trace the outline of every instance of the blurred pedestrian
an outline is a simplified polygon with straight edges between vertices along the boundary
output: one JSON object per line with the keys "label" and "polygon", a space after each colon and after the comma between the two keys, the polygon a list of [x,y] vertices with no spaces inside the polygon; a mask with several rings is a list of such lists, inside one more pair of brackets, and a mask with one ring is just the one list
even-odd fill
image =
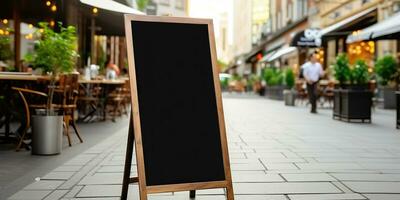
{"label": "blurred pedestrian", "polygon": [[106,79],[110,79],[112,80],[117,78],[118,75],[119,77],[120,71],[120,70],[118,66],[113,63],[112,63],[110,58],[109,57],[106,61],[105,65],[106,67]]}
{"label": "blurred pedestrian", "polygon": [[320,79],[324,74],[324,72],[321,65],[318,61],[316,52],[313,52],[309,57],[309,58],[308,62],[307,62],[301,66],[303,74],[304,79],[306,80],[307,86],[307,90],[309,99],[311,106],[311,113],[317,113],[317,108],[318,90],[317,92],[318,87],[318,83]]}

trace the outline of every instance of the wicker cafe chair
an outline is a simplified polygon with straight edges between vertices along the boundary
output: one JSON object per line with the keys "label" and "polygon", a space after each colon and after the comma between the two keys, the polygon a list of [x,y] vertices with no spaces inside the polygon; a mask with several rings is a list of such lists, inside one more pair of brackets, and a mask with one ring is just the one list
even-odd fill
{"label": "wicker cafe chair", "polygon": [[111,113],[112,113],[112,121],[115,121],[115,117],[118,116],[122,116],[123,113],[127,113],[126,107],[125,107],[124,103],[126,98],[122,87],[118,87],[112,91],[107,100],[107,106],[111,109],[107,111]]}
{"label": "wicker cafe chair", "polygon": [[25,118],[25,127],[23,127],[23,129],[21,133],[21,135],[17,135],[19,141],[18,142],[16,149],[16,151],[19,151],[23,143],[24,144],[28,147],[28,143],[23,142],[27,139],[27,133],[30,127],[30,118],[31,116],[30,107],[26,98],[24,94],[29,94],[38,95],[43,97],[47,99],[47,94],[40,92],[28,89],[15,87],[12,87],[13,90],[17,91],[22,100],[24,106]]}
{"label": "wicker cafe chair", "polygon": [[[54,91],[54,101],[58,101],[60,103],[52,103],[52,107],[63,111],[64,128],[64,132],[68,139],[68,143],[71,147],[71,139],[69,131],[69,126],[72,126],[77,136],[81,143],[83,142],[75,123],[74,116],[76,108],[76,104],[78,96],[78,82],[79,74],[67,74],[60,76],[58,83]],[[14,86],[13,90],[22,91],[19,93],[23,100],[25,105],[25,110],[30,111],[26,113],[26,118],[29,119],[29,124],[28,129],[30,126],[30,118],[31,114],[30,109],[47,109],[46,103],[39,104],[28,103],[23,93],[28,93],[41,96],[46,98],[45,103],[48,99],[48,95],[42,92],[21,88],[15,88]],[[25,137],[23,135],[22,139]]]}
{"label": "wicker cafe chair", "polygon": [[326,101],[329,105],[329,107],[333,107],[334,95],[335,83],[333,81],[329,81],[327,87],[326,86],[322,92],[322,95],[324,99],[324,101],[321,101],[321,106],[323,106]]}
{"label": "wicker cafe chair", "polygon": [[77,108],[77,102],[79,94],[79,82],[78,84],[79,74],[77,73],[75,74],[69,74],[61,75],[59,80],[59,84],[55,91],[55,92],[59,93],[60,98],[62,102],[58,104],[53,104],[54,108],[63,110],[64,118],[64,126],[65,134],[67,135],[68,141],[69,146],[71,146],[71,139],[69,131],[69,126],[72,126],[77,136],[81,143],[83,142],[75,122],[75,112]]}

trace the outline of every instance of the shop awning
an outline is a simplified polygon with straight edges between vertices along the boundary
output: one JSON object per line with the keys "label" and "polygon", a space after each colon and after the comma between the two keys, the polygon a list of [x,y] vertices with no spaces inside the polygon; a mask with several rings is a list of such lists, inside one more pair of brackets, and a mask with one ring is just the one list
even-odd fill
{"label": "shop awning", "polygon": [[293,38],[290,44],[290,46],[301,47],[320,47],[322,43],[321,38],[321,30],[317,29],[307,29],[296,33],[296,34]]}
{"label": "shop awning", "polygon": [[398,37],[400,34],[400,13],[397,13],[392,17],[387,20],[385,20],[385,26],[383,27],[380,28],[382,29],[375,31],[372,35],[372,39],[376,40],[381,39],[398,39]]}
{"label": "shop awning", "polygon": [[322,37],[331,35],[332,34],[337,31],[360,19],[369,14],[373,13],[377,9],[376,7],[372,7],[347,18],[334,24],[323,29],[320,31]]}
{"label": "shop awning", "polygon": [[134,14],[143,15],[144,13],[140,11],[122,4],[112,0],[80,0],[81,3],[94,7],[100,8],[102,9],[120,13],[125,14]]}
{"label": "shop awning", "polygon": [[266,62],[278,51],[276,50],[274,51],[270,51],[272,52],[268,53],[264,56],[262,58],[259,62]]}
{"label": "shop awning", "polygon": [[279,58],[284,55],[291,53],[297,50],[297,49],[298,48],[294,47],[285,46],[283,47],[276,51],[277,52],[273,54],[267,61],[268,62],[270,62]]}
{"label": "shop awning", "polygon": [[346,41],[347,43],[351,43],[366,40],[384,39],[388,39],[392,38],[394,34],[400,34],[400,13],[398,13],[385,20],[360,31],[359,33],[352,35],[349,36]]}
{"label": "shop awning", "polygon": [[96,31],[96,35],[104,35],[123,36],[125,35],[124,14],[136,14],[140,15],[145,14],[135,9],[122,4],[115,1],[109,0],[79,0],[83,5],[84,3],[85,13],[91,13],[93,7],[99,8],[99,10],[95,19],[95,24],[97,29]]}

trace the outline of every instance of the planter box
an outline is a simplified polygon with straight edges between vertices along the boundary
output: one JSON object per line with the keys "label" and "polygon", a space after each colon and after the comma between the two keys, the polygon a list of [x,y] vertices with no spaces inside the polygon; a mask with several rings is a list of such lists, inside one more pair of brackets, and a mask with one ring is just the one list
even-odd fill
{"label": "planter box", "polygon": [[396,116],[396,128],[399,129],[400,127],[400,91],[396,91],[396,94],[395,92],[397,101]]}
{"label": "planter box", "polygon": [[335,89],[334,92],[334,97],[333,114],[333,118],[340,118],[341,116],[341,90],[339,89]]}
{"label": "planter box", "polygon": [[386,109],[395,109],[396,107],[396,99],[395,88],[387,87],[381,87],[379,88],[381,95],[382,98],[383,96],[383,108]]}
{"label": "planter box", "polygon": [[285,105],[288,106],[295,106],[296,92],[293,90],[284,90],[283,92]]}
{"label": "planter box", "polygon": [[265,91],[265,96],[268,98],[276,100],[283,100],[283,90],[287,88],[286,86],[266,86]]}
{"label": "planter box", "polygon": [[371,122],[371,115],[372,97],[372,93],[368,90],[353,90],[343,89],[341,90],[335,90],[334,92],[335,96],[334,99],[333,118],[336,119],[343,120],[348,122],[356,120],[363,122]]}
{"label": "planter box", "polygon": [[32,118],[33,137],[32,138],[32,155],[51,155],[60,154],[62,150],[63,126],[63,116],[61,115],[50,116],[42,115],[33,115]]}

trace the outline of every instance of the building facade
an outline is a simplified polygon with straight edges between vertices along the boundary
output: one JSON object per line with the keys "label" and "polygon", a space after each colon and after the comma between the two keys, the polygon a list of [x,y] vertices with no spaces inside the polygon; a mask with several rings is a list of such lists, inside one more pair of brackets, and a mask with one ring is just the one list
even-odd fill
{"label": "building facade", "polygon": [[358,34],[364,29],[370,26],[378,23],[386,19],[399,11],[399,1],[385,0],[357,0],[353,1],[328,2],[320,1],[315,4],[319,11],[313,15],[310,15],[310,20],[316,21],[323,31],[327,29],[332,31],[322,36],[326,53],[325,56],[325,68],[331,66],[335,61],[336,56],[340,53],[346,53],[349,58],[350,64],[353,64],[356,60],[361,59],[365,60],[369,66],[371,71],[373,71],[374,62],[378,58],[384,55],[389,54],[396,55],[398,51],[398,42],[394,40],[368,41],[350,42],[352,43],[346,42],[348,36]]}
{"label": "building facade", "polygon": [[151,0],[149,4],[149,5],[154,6],[155,11],[156,15],[161,16],[178,16],[182,17],[184,16],[188,16],[188,9],[189,3],[188,5],[188,0]]}
{"label": "building facade", "polygon": [[[388,18],[400,10],[400,1],[396,0],[346,0],[330,1],[308,0],[270,0],[269,5],[269,9],[270,15],[268,23],[270,26],[270,32],[267,32],[266,36],[259,33],[261,39],[243,59],[251,69],[252,73],[256,73],[260,74],[262,68],[270,66],[281,67],[292,67],[297,73],[300,67],[306,60],[308,55],[312,52],[316,51],[321,62],[329,73],[329,67],[335,62],[336,56],[340,53],[346,53],[349,57],[350,63],[354,63],[359,58],[366,60],[372,71],[375,59],[384,55],[389,54],[395,55],[399,58],[399,42],[395,40],[371,41],[362,41],[355,43],[351,43],[345,42],[348,36],[354,34],[359,34],[361,30]],[[309,46],[298,46],[292,47],[295,40],[299,38],[299,34],[304,34],[305,31],[314,31],[317,33],[320,43]]]}

